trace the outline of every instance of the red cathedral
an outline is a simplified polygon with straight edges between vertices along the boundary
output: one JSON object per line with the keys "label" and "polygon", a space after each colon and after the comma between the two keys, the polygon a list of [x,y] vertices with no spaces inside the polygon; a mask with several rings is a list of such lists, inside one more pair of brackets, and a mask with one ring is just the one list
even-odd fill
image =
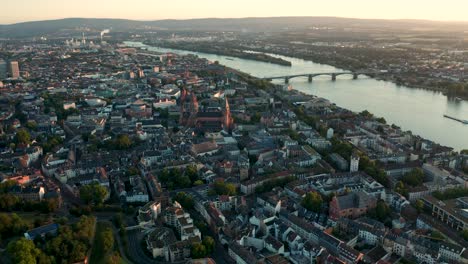
{"label": "red cathedral", "polygon": [[198,101],[196,95],[192,92],[188,92],[185,88],[182,92],[180,99],[180,118],[179,123],[184,126],[191,127],[195,127],[198,131],[207,132],[218,132],[222,130],[227,132],[231,132],[233,127],[233,119],[231,115],[230,108],[227,97],[225,99],[225,106],[223,110],[217,109],[212,109],[208,110],[200,111]]}

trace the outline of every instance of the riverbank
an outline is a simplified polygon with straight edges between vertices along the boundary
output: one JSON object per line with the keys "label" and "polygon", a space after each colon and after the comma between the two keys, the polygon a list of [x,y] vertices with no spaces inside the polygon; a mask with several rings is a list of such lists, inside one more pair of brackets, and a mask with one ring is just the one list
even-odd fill
{"label": "riverbank", "polygon": [[289,61],[279,58],[263,53],[248,53],[241,50],[221,48],[222,47],[203,45],[197,45],[193,43],[177,43],[159,42],[155,42],[147,41],[142,43],[151,46],[156,46],[164,48],[176,49],[195,52],[200,52],[232,57],[270,63],[289,67],[293,64]]}
{"label": "riverbank", "polygon": [[[429,91],[439,92],[448,97],[452,98],[456,98],[468,101],[468,84],[460,82],[459,83],[439,82],[423,80],[427,83],[422,83],[415,78],[416,73],[401,72],[396,75],[391,74],[383,76],[371,76],[373,79],[391,82],[399,86],[403,85],[409,88],[423,89]],[[322,64],[330,65],[340,69],[352,71],[357,71],[362,70],[353,67],[349,67],[350,64],[340,63],[340,60],[329,59],[321,59],[317,56],[297,54],[293,52],[283,52],[279,50],[275,50],[275,55],[290,57]],[[265,54],[272,56],[272,52],[273,51],[259,48],[255,49],[249,48],[253,51]]]}
{"label": "riverbank", "polygon": [[[229,47],[210,46],[200,43],[195,43],[181,42],[177,43],[159,42],[155,43],[151,42],[143,42],[144,44],[152,46],[158,46],[163,48],[176,49],[191,52],[199,52],[223,56],[227,56],[270,63],[278,65],[292,67],[292,62],[278,57],[278,55],[288,57],[329,65],[340,69],[352,71],[357,71],[362,70],[353,67],[349,67],[348,63],[344,64],[339,60],[327,59],[322,60],[318,57],[309,55],[304,55],[276,50],[274,55],[271,50],[259,48],[249,48],[249,50],[240,50]],[[468,84],[457,83],[429,82],[425,79],[423,83],[415,78],[416,73],[398,73],[398,75],[391,74],[371,76],[370,77],[378,80],[390,82],[400,86],[404,86],[411,88],[419,89],[441,93],[449,98],[468,101]]]}

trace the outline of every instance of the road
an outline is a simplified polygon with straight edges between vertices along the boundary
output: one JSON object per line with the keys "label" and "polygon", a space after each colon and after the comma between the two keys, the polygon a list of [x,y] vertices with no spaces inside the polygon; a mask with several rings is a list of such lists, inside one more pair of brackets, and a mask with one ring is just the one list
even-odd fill
{"label": "road", "polygon": [[122,241],[117,229],[116,229],[114,225],[112,225],[113,232],[114,236],[116,239],[118,245],[119,251],[119,253],[121,257],[125,262],[125,263],[130,264],[134,264],[133,262],[128,259],[125,253],[125,249],[124,249]]}
{"label": "road", "polygon": [[139,264],[150,264],[157,263],[156,261],[145,254],[144,250],[141,246],[141,242],[144,238],[144,234],[139,230],[132,230],[127,232],[128,242],[128,251],[130,255],[130,257],[134,260]]}

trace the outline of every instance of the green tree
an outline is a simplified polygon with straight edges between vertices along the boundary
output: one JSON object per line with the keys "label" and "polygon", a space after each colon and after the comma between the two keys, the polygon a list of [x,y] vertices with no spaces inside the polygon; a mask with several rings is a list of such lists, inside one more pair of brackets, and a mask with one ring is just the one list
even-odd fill
{"label": "green tree", "polygon": [[468,241],[468,229],[463,229],[465,230],[461,231],[461,235],[464,240],[467,241]]}
{"label": "green tree", "polygon": [[34,242],[25,238],[20,239],[15,241],[10,242],[7,247],[7,250],[11,257],[14,263],[23,264],[30,264],[37,263],[37,258],[42,252],[35,246]]}
{"label": "green tree", "polygon": [[184,192],[179,192],[175,195],[174,200],[177,201],[183,208],[188,209],[193,209],[194,207],[194,201],[192,196]]}
{"label": "green tree", "polygon": [[180,174],[175,177],[173,183],[175,188],[186,188],[191,187],[192,183],[190,179],[187,175],[183,174]]}
{"label": "green tree", "polygon": [[376,121],[383,124],[386,124],[386,122],[385,118],[381,117],[379,118],[377,118]]}
{"label": "green tree", "polygon": [[229,195],[231,196],[236,194],[236,189],[235,185],[230,183],[226,183],[222,181],[215,181],[213,185],[213,188],[214,192],[218,195]]}
{"label": "green tree", "polygon": [[215,247],[215,240],[210,236],[206,236],[205,238],[204,236],[203,242],[202,242],[206,249],[207,253],[207,254],[211,254],[214,251]]}
{"label": "green tree", "polygon": [[442,192],[438,191],[433,192],[433,196],[438,199],[440,200],[444,200],[455,199],[461,197],[468,196],[468,188],[464,188],[458,187],[456,188],[448,189]]}
{"label": "green tree", "polygon": [[204,258],[206,256],[207,252],[206,247],[201,243],[193,243],[191,249],[191,257],[194,259]]}
{"label": "green tree", "polygon": [[10,194],[1,194],[0,197],[0,209],[6,211],[10,211],[12,210],[19,204],[20,200],[17,196]]}
{"label": "green tree", "polygon": [[189,178],[192,183],[198,180],[199,178],[198,171],[196,165],[190,165],[186,167],[185,173]]}
{"label": "green tree", "polygon": [[14,213],[12,214],[0,213],[0,236],[3,237],[9,237],[20,234],[27,230],[28,226],[26,222],[20,217],[16,214]]}
{"label": "green tree", "polygon": [[373,114],[372,114],[367,110],[365,110],[359,113],[359,115],[363,117],[370,118],[374,117],[373,116]]}
{"label": "green tree", "polygon": [[170,172],[165,168],[164,168],[159,175],[158,178],[162,183],[167,183],[169,181],[170,177]]}
{"label": "green tree", "polygon": [[195,186],[203,185],[205,183],[201,180],[197,180],[192,184]]}
{"label": "green tree", "polygon": [[90,216],[81,216],[78,222],[73,225],[73,228],[74,234],[77,238],[90,241],[89,240],[93,237],[94,227],[96,220],[94,217]]}
{"label": "green tree", "polygon": [[424,204],[422,200],[420,199],[418,199],[415,203],[414,207],[415,207],[418,212],[418,213],[422,213],[424,209]]}
{"label": "green tree", "polygon": [[122,135],[118,135],[115,141],[115,146],[116,144],[117,149],[127,149],[131,147],[132,143],[132,142],[129,136],[125,134],[120,134]]}
{"label": "green tree", "polygon": [[91,184],[85,185],[80,188],[80,198],[85,202],[89,204],[92,203],[99,204],[97,205],[102,204],[104,200],[107,196],[108,192],[107,188],[103,186],[96,182],[94,182]]}
{"label": "green tree", "polygon": [[387,205],[385,201],[381,200],[380,199],[377,203],[375,210],[376,212],[376,217],[378,220],[383,222],[386,219],[391,215],[391,210],[389,206]]}
{"label": "green tree", "polygon": [[435,240],[439,240],[440,241],[445,239],[445,236],[439,232],[434,230],[431,233],[431,239]]}
{"label": "green tree", "polygon": [[310,192],[306,194],[301,203],[302,206],[307,209],[314,212],[318,212],[317,213],[321,211],[323,200],[320,194],[316,192]]}
{"label": "green tree", "polygon": [[413,186],[411,187],[421,186],[424,181],[425,176],[423,171],[419,168],[416,168],[411,171],[407,173],[402,177],[401,181],[408,185]]}
{"label": "green tree", "polygon": [[406,197],[407,199],[408,197],[408,190],[405,185],[402,181],[399,181],[395,186],[395,192],[396,192]]}
{"label": "green tree", "polygon": [[25,129],[19,129],[16,134],[15,137],[15,142],[18,144],[29,144],[31,139],[31,136],[29,132]]}
{"label": "green tree", "polygon": [[37,130],[37,123],[34,121],[28,121],[25,126],[27,128],[34,131]]}
{"label": "green tree", "polygon": [[0,193],[7,193],[10,189],[16,185],[16,182],[12,180],[7,180],[1,183],[0,184]]}
{"label": "green tree", "polygon": [[122,261],[121,257],[118,252],[114,252],[114,253],[106,257],[106,259],[104,263],[107,264],[118,264],[122,263]]}
{"label": "green tree", "polygon": [[114,244],[114,238],[113,233],[111,229],[107,227],[106,229],[101,232],[101,239],[103,251],[107,253],[108,252],[113,248]]}

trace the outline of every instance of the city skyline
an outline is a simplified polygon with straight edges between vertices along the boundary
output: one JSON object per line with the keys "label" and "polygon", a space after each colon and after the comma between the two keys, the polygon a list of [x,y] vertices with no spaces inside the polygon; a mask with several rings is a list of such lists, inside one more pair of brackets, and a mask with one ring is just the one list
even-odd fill
{"label": "city skyline", "polygon": [[[388,1],[357,0],[352,2],[339,0],[333,0],[325,2],[314,2],[299,0],[272,3],[271,1],[262,0],[254,1],[240,0],[226,6],[220,6],[218,2],[213,0],[192,1],[182,0],[175,1],[170,3],[158,0],[154,1],[146,0],[139,1],[137,5],[130,5],[128,1],[118,0],[113,1],[103,0],[97,3],[90,0],[77,1],[73,0],[62,1],[58,0],[46,0],[39,2],[31,0],[19,0],[14,2],[10,1],[3,4],[4,9],[9,11],[0,18],[0,24],[11,24],[30,21],[56,19],[73,17],[94,18],[117,18],[139,20],[181,19],[204,18],[231,18],[254,17],[303,16],[327,16],[372,19],[415,19],[445,21],[468,21],[464,12],[468,7],[468,3],[457,0],[446,0],[442,6],[439,1],[429,1],[417,0],[409,2],[401,0]],[[453,6],[458,6],[454,10]]]}

